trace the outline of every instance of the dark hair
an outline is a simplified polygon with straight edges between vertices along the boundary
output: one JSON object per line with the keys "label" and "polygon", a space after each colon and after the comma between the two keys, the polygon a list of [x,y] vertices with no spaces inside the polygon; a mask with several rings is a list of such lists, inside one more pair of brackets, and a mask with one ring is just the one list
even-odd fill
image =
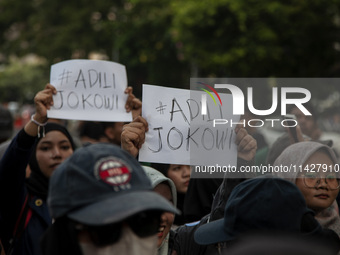
{"label": "dark hair", "polygon": [[86,121],[85,121],[80,125],[79,130],[79,136],[81,137],[86,136],[93,139],[98,140],[102,137],[105,136],[104,129],[102,124],[98,122]]}
{"label": "dark hair", "polygon": [[100,122],[98,123],[102,126],[103,132],[106,128],[110,127],[114,127],[116,123],[117,122]]}
{"label": "dark hair", "polygon": [[150,166],[155,169],[157,170],[167,177],[168,177],[168,171],[170,167],[170,164],[155,163],[151,163]]}

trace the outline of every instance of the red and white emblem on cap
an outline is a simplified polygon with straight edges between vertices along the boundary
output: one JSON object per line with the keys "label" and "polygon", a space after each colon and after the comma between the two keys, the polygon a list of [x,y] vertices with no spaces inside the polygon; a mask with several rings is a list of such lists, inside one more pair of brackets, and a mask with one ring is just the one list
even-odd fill
{"label": "red and white emblem on cap", "polygon": [[102,159],[98,162],[97,163],[95,167],[95,175],[100,179],[106,183],[115,186],[119,186],[128,184],[131,178],[131,171],[127,164],[126,164],[122,161],[119,159],[112,157],[107,157],[109,158]]}

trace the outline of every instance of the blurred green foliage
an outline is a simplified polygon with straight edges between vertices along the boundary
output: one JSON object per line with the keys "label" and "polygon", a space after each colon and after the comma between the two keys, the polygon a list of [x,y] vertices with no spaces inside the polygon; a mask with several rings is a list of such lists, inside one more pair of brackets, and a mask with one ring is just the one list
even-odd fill
{"label": "blurred green foliage", "polygon": [[29,64],[24,62],[17,59],[12,59],[9,63],[4,70],[0,71],[0,103],[12,101],[18,102],[22,104],[27,103],[32,104],[35,93],[43,88],[48,81],[49,75],[46,68],[46,64],[42,63]]}
{"label": "blurred green foliage", "polygon": [[175,13],[173,23],[176,30],[178,40],[182,41],[184,53],[188,59],[196,62],[202,74],[206,76],[213,75],[219,77],[223,76],[240,77],[266,77],[270,76],[291,77],[322,77],[331,75],[332,69],[339,54],[334,48],[334,44],[339,41],[339,24],[335,23],[338,18],[339,1],[325,1],[321,0],[299,1],[287,0],[283,1],[267,0],[227,0],[211,1],[207,0],[195,1],[174,2]]}
{"label": "blurred green foliage", "polygon": [[[189,88],[189,77],[339,77],[339,31],[340,19],[339,14],[340,0],[311,0],[307,1],[279,0],[202,0],[198,1],[188,0],[99,0],[95,1],[85,0],[64,1],[56,0],[0,0],[0,101],[16,100],[23,101],[31,97],[48,82],[50,64],[73,58],[87,58],[94,52],[102,54],[108,60],[119,62],[127,67],[129,85],[134,86],[136,95],[140,96],[142,83],[177,87]],[[28,54],[34,54],[45,59],[43,64],[36,65],[22,64],[18,61],[10,61],[11,56],[23,57]]]}

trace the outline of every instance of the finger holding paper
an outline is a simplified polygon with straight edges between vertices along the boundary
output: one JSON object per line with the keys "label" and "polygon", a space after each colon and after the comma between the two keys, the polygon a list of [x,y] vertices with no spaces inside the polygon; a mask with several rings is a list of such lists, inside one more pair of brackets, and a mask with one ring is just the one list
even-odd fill
{"label": "finger holding paper", "polygon": [[126,101],[125,107],[127,112],[132,112],[132,118],[135,119],[136,117],[141,116],[142,110],[142,103],[133,93],[133,88],[130,86],[125,89],[124,93],[129,95]]}

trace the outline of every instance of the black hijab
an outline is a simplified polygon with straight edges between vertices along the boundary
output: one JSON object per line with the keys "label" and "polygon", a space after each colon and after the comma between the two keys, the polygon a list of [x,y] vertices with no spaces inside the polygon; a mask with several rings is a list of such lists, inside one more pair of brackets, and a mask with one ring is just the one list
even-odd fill
{"label": "black hijab", "polygon": [[[38,163],[36,157],[36,151],[37,145],[42,138],[41,134],[37,140],[32,153],[29,164],[31,171],[31,175],[26,181],[26,185],[28,190],[30,194],[34,195],[46,200],[48,190],[49,180],[41,171]],[[45,127],[45,134],[52,131],[58,131],[62,133],[67,137],[71,144],[73,151],[76,149],[74,142],[70,134],[65,127],[56,123],[48,123]],[[42,127],[41,130],[42,132]]]}

